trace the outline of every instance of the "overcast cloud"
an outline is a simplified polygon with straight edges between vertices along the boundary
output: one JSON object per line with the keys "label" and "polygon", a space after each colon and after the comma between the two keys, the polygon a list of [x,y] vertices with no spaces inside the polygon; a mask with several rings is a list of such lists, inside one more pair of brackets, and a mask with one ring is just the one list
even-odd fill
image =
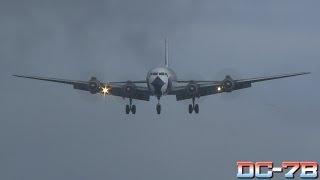
{"label": "overcast cloud", "polygon": [[[258,1],[254,0],[222,0],[218,1],[208,0],[65,0],[0,0],[0,78],[1,82],[0,105],[0,180],[98,180],[107,179],[122,180],[126,179],[139,180],[191,180],[236,179],[236,160],[272,160],[278,163],[285,160],[320,160],[319,125],[319,94],[320,44],[319,1],[283,0]],[[226,95],[211,96],[199,99],[200,115],[187,114],[187,106],[190,102],[176,102],[174,97],[162,97],[163,113],[159,116],[155,112],[156,99],[149,102],[135,101],[138,113],[134,116],[124,114],[125,101],[117,97],[104,98],[73,90],[70,86],[14,78],[10,76],[15,73],[81,80],[87,80],[94,75],[103,81],[132,80],[143,80],[150,68],[163,65],[165,36],[170,39],[170,65],[181,79],[209,79],[220,80],[227,73],[242,78],[291,72],[312,71],[311,75],[257,84],[252,88]],[[280,175],[274,179],[284,179]]]}

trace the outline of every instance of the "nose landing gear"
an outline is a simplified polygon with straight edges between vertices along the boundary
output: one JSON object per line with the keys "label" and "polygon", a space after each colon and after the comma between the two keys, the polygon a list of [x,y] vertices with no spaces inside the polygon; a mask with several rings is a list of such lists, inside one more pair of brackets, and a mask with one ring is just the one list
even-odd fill
{"label": "nose landing gear", "polygon": [[125,108],[126,115],[127,113],[128,115],[131,111],[133,115],[134,114],[136,113],[136,106],[134,105],[132,105],[132,100],[130,97],[129,102],[130,104],[129,105],[127,104]]}
{"label": "nose landing gear", "polygon": [[197,104],[195,104],[195,97],[193,97],[192,100],[192,104],[189,104],[189,114],[191,114],[194,110],[197,115],[199,112],[199,105]]}
{"label": "nose landing gear", "polygon": [[161,107],[160,100],[160,96],[157,97],[158,101],[158,105],[157,103],[156,108],[157,114],[160,114],[161,112]]}

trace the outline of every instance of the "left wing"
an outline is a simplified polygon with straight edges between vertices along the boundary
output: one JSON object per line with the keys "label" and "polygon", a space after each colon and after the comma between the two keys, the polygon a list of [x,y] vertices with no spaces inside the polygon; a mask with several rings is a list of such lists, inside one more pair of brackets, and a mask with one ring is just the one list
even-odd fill
{"label": "left wing", "polygon": [[303,75],[308,74],[310,74],[310,72],[301,72],[303,73],[281,74],[283,75],[268,76],[255,78],[245,79],[239,79],[235,80],[230,77],[231,76],[226,76],[224,80],[220,81],[176,81],[179,83],[187,83],[186,85],[178,86],[174,88],[173,89],[169,94],[174,95],[176,95],[176,98],[178,101],[181,100],[189,99],[194,97],[198,97],[210,95],[225,92],[232,92],[232,91],[251,87],[253,83],[284,78]]}
{"label": "left wing", "polygon": [[99,93],[105,95],[112,95],[121,97],[126,98],[130,98],[140,100],[149,101],[150,97],[150,93],[147,87],[143,86],[139,86],[135,84],[142,84],[147,82],[145,81],[136,81],[118,82],[114,82],[106,83],[99,81],[96,77],[92,77],[89,81],[82,81],[63,79],[51,78],[35,76],[15,75],[12,76],[18,77],[37,80],[52,82],[65,84],[72,85],[74,89],[86,91],[90,92],[91,94],[95,94]]}

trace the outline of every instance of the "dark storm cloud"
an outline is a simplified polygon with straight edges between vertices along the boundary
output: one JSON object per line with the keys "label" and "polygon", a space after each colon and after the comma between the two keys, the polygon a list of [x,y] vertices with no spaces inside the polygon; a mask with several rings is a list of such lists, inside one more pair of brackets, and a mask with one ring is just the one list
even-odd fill
{"label": "dark storm cloud", "polygon": [[[3,0],[0,4],[0,73],[1,77],[0,164],[0,179],[130,179],[235,179],[235,160],[273,160],[277,162],[284,160],[319,160],[318,126],[319,84],[317,78],[319,74],[319,14],[317,1],[218,1],[168,0],[162,1],[132,0],[120,1],[116,0],[40,1]],[[313,75],[253,85],[253,88],[228,95],[211,96],[199,100],[201,113],[197,116],[187,114],[187,102],[176,102],[174,97],[162,97],[163,113],[160,117],[155,114],[155,100],[148,102],[136,102],[138,109],[136,117],[123,115],[125,101],[116,97],[103,98],[74,90],[68,86],[11,78],[11,74],[18,73],[86,80],[95,75],[104,81],[143,79],[150,68],[163,64],[163,40],[166,36],[170,41],[170,64],[181,79],[221,79],[227,73],[243,78],[287,72],[312,71]]]}

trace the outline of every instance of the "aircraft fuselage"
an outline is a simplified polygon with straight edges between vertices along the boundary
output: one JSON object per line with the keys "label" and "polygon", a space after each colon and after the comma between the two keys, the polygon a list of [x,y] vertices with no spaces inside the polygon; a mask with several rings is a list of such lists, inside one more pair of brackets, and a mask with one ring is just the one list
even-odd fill
{"label": "aircraft fuselage", "polygon": [[177,77],[175,73],[172,69],[165,67],[160,67],[152,69],[148,72],[146,80],[147,80],[147,85],[151,93],[159,98],[163,95],[166,95],[172,88],[172,87],[177,79]]}

